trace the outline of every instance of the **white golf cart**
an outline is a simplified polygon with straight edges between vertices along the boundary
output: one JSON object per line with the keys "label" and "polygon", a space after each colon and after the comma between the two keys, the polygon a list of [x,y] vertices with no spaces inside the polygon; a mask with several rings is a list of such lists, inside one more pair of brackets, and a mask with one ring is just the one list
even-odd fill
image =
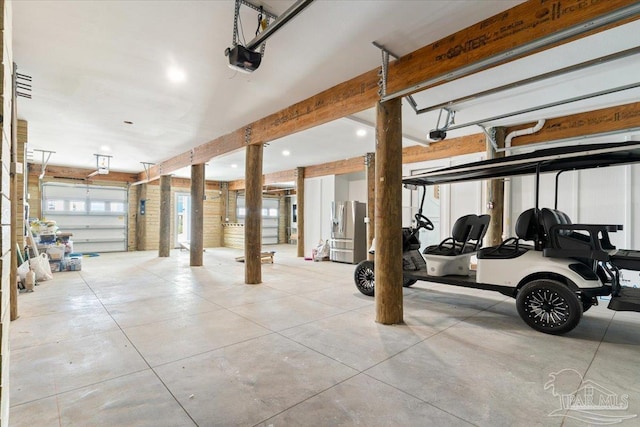
{"label": "white golf cart", "polygon": [[[532,329],[551,334],[563,334],[573,329],[579,322],[583,313],[598,302],[597,296],[610,296],[609,309],[620,311],[640,311],[640,289],[620,286],[620,269],[640,271],[640,251],[616,249],[610,242],[609,234],[623,229],[621,225],[592,224],[572,224],[567,215],[557,209],[558,175],[565,171],[610,166],[640,162],[640,141],[554,148],[518,155],[472,163],[433,171],[403,179],[404,187],[423,190],[422,202],[415,217],[416,226],[403,229],[403,286],[411,286],[418,280],[494,291],[515,298],[519,315]],[[515,230],[517,237],[508,239],[497,246],[480,248],[490,220],[488,215],[466,215],[457,220],[453,227],[452,236],[439,244],[427,247],[421,255],[417,236],[420,229],[433,230],[433,223],[422,214],[425,186],[520,175],[536,174],[536,206],[523,212],[517,219]],[[556,207],[539,209],[540,173],[556,172]],[[354,277],[357,288],[365,295],[373,296],[375,286],[373,261],[362,261],[356,268]],[[477,272],[469,268],[472,255],[477,256]]]}

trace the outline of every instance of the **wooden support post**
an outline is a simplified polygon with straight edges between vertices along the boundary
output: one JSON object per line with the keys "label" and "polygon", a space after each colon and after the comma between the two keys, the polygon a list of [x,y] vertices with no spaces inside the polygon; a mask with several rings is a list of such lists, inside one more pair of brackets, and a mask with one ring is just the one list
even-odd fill
{"label": "wooden support post", "polygon": [[403,322],[402,252],[402,217],[401,213],[402,203],[401,193],[402,179],[402,136],[401,99],[397,98],[386,102],[378,102],[377,107],[376,136],[376,153],[375,228],[376,244],[375,263],[375,285],[376,321],[383,324],[397,324]]}
{"label": "wooden support post", "polygon": [[[375,174],[375,153],[367,153],[365,157],[366,180],[367,190],[367,215],[368,221],[366,231],[367,229],[367,252],[371,247],[375,234],[375,191],[376,187],[375,182],[376,175]],[[374,254],[368,253],[368,260],[374,260]]]}
{"label": "wooden support post", "polygon": [[191,166],[191,222],[190,245],[190,266],[203,266],[203,243],[204,209],[205,167],[202,162],[201,164],[195,164]]}
{"label": "wooden support post", "polygon": [[263,155],[263,146],[260,144],[256,145],[247,145],[246,149],[245,190],[245,210],[246,214],[244,227],[245,237],[245,284],[261,284],[261,270],[262,266],[261,255],[262,237],[261,233],[262,213],[262,177]]}
{"label": "wooden support post", "polygon": [[146,250],[146,210],[147,188],[148,184],[144,183],[137,186],[137,203],[138,201],[136,220],[136,250],[141,251]]}
{"label": "wooden support post", "polygon": [[298,167],[296,170],[296,201],[297,205],[296,209],[297,215],[297,257],[304,257],[305,248],[304,247],[304,183],[305,167]]}
{"label": "wooden support post", "polygon": [[220,209],[221,221],[223,224],[227,223],[229,218],[228,214],[229,200],[229,182],[221,182],[220,185],[221,194],[220,199]]}
{"label": "wooden support post", "polygon": [[[504,183],[503,179],[492,179],[487,182],[487,213],[492,217],[486,235],[486,246],[493,246],[498,245],[502,242],[503,226],[504,204]],[[495,134],[494,138],[498,148],[504,148],[505,136],[505,127],[495,128]],[[486,147],[487,159],[504,157],[504,152],[496,152],[489,139],[487,137]]]}
{"label": "wooden support post", "polygon": [[160,213],[159,236],[159,257],[170,257],[170,235],[171,213],[171,175],[162,175],[160,178]]}
{"label": "wooden support post", "polygon": [[[10,199],[10,231],[11,235],[10,240],[10,255],[8,258],[10,261],[9,272],[10,290],[9,294],[10,310],[10,321],[16,320],[19,316],[18,311],[18,293],[17,282],[18,278],[17,269],[17,246],[18,242],[16,233],[18,208],[18,182],[17,165],[18,161],[17,116],[17,103],[15,83],[16,64],[13,62],[13,88],[11,105],[12,109],[10,117],[11,129],[11,137],[10,142],[11,146],[10,175],[9,183]],[[7,241],[3,239],[2,249],[5,250],[4,245]],[[5,112],[5,118],[9,119]]]}

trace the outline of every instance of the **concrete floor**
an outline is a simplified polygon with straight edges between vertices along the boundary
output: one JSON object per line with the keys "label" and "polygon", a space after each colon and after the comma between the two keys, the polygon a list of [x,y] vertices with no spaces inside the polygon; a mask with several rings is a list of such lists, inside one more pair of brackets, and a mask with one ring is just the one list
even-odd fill
{"label": "concrete floor", "polygon": [[[639,425],[640,403],[640,314],[610,312],[604,304],[589,311],[575,330],[561,338],[530,330],[518,317],[513,300],[494,293],[422,283],[404,291],[404,325],[386,326],[375,323],[374,300],[359,294],[352,281],[354,266],[329,262],[317,263],[295,258],[293,246],[278,246],[274,265],[263,265],[263,285],[243,285],[244,265],[233,261],[239,250],[209,248],[204,255],[205,267],[190,268],[188,252],[173,251],[170,258],[159,259],[156,252],[118,253],[83,259],[83,271],[56,273],[54,279],[37,286],[35,292],[19,296],[20,318],[11,324],[10,426],[323,426],[346,425],[378,426],[459,425],[508,426],[520,425],[585,426],[587,417],[592,425],[622,419],[622,425]],[[578,390],[578,397],[591,390],[609,397],[584,411],[566,409],[561,398]]]}

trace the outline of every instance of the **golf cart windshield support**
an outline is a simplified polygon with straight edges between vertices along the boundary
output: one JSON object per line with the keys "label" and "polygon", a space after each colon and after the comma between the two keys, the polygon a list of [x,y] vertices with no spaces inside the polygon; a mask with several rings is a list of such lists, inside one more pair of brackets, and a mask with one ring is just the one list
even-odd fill
{"label": "golf cart windshield support", "polygon": [[554,209],[558,209],[558,204],[559,184],[559,178],[562,173],[566,171],[564,170],[559,170],[561,171],[557,172],[555,179],[555,192],[554,205]]}

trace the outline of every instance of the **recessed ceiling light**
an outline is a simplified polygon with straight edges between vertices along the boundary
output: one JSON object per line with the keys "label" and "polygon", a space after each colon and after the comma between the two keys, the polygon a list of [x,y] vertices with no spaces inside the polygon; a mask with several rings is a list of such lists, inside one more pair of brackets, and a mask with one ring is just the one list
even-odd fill
{"label": "recessed ceiling light", "polygon": [[283,150],[282,153],[283,156],[289,156],[291,154],[289,150]]}
{"label": "recessed ceiling light", "polygon": [[231,168],[236,168],[239,166],[236,164],[231,164]]}
{"label": "recessed ceiling light", "polygon": [[176,67],[170,67],[167,72],[167,76],[170,81],[174,83],[180,83],[185,81],[186,80],[186,76],[185,71],[181,69]]}
{"label": "recessed ceiling light", "polygon": [[102,145],[100,148],[101,151],[106,152],[110,152],[111,150],[111,148],[110,147],[106,145]]}
{"label": "recessed ceiling light", "polygon": [[363,137],[367,135],[367,131],[366,130],[361,128],[357,130],[356,135],[359,137]]}

